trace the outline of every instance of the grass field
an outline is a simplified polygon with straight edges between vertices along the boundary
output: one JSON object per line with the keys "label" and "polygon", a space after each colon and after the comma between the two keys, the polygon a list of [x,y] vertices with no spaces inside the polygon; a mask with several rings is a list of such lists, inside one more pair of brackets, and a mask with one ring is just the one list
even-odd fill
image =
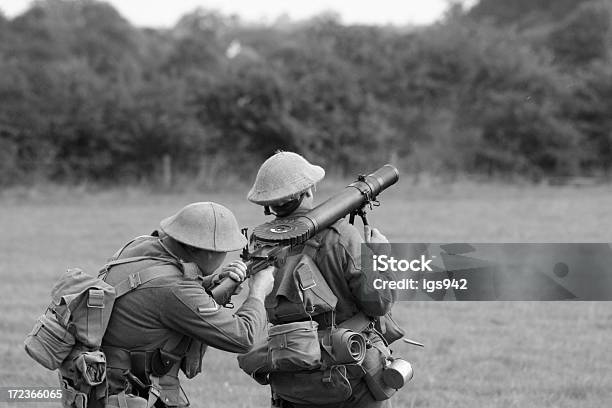
{"label": "grass field", "polygon": [[[425,350],[398,343],[394,352],[409,358],[415,369],[415,379],[394,397],[396,407],[609,407],[612,402],[612,303],[599,302],[515,303],[494,302],[466,303],[404,302],[394,307],[394,313],[410,337],[426,343]],[[2,280],[0,331],[0,386],[56,386],[56,374],[45,370],[27,357],[22,347],[23,338],[48,302],[51,284],[68,265],[94,271],[124,242],[136,235],[148,233],[156,227],[158,221],[189,202],[209,200],[220,202],[234,210],[243,225],[255,226],[263,220],[260,209],[247,203],[242,192],[211,193],[151,194],[128,190],[94,193],[61,189],[57,191],[14,191],[0,196],[0,276]],[[611,242],[612,234],[608,229],[612,222],[612,188],[592,187],[588,189],[461,184],[431,187],[403,185],[380,196],[383,205],[370,218],[393,242],[442,242]],[[268,390],[258,385],[240,371],[233,355],[211,349],[205,358],[205,373],[194,380],[185,381],[185,387],[194,407],[268,407]],[[332,190],[322,185],[319,195],[328,196]]]}

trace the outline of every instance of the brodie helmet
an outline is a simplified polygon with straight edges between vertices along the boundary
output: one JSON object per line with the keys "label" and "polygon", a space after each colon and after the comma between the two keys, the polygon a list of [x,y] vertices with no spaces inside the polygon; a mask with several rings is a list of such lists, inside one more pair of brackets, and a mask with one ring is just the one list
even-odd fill
{"label": "brodie helmet", "polygon": [[266,160],[261,166],[258,172],[254,183],[247,196],[248,200],[256,204],[265,206],[282,204],[287,201],[296,198],[302,193],[312,187],[325,176],[325,172],[323,168],[309,163],[305,158],[298,154],[291,152],[278,152]]}
{"label": "brodie helmet", "polygon": [[160,226],[161,230],[174,239],[182,243],[196,248],[219,252],[227,252],[239,250],[246,245],[247,241],[241,233],[236,218],[230,210],[219,204],[211,202],[196,202],[188,205],[175,214],[161,221]]}

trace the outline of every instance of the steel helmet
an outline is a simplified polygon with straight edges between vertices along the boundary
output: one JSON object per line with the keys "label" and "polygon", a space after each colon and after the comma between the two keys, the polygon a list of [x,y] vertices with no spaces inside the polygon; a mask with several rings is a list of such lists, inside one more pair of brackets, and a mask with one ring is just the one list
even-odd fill
{"label": "steel helmet", "polygon": [[278,204],[293,198],[297,198],[299,194],[309,189],[323,178],[325,174],[324,169],[319,166],[313,165],[300,155],[292,152],[278,152],[266,160],[261,166],[258,172],[254,183],[247,196],[248,200],[256,204],[263,205],[267,205]]}
{"label": "steel helmet", "polygon": [[174,239],[182,243],[196,248],[219,252],[226,252],[235,251],[245,246],[247,241],[240,232],[237,220],[231,211],[222,205],[211,202],[196,202],[188,205],[175,214],[161,221],[160,226],[161,230]]}

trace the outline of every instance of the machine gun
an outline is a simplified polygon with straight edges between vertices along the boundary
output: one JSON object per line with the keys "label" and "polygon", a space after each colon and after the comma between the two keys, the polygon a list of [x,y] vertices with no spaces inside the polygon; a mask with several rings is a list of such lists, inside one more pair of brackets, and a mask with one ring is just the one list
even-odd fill
{"label": "machine gun", "polygon": [[[336,221],[349,215],[349,222],[353,225],[355,216],[359,216],[365,225],[368,225],[366,211],[380,204],[376,198],[384,190],[399,181],[399,172],[394,166],[387,164],[369,175],[360,175],[356,181],[350,184],[342,191],[304,214],[279,218],[255,227],[249,243],[242,251],[241,258],[247,265],[247,278],[271,265],[278,266],[282,265],[291,248],[304,243],[319,232],[330,226]],[[211,294],[217,303],[223,305],[231,305],[230,299],[240,284],[227,276],[216,286],[212,289]],[[247,230],[243,229],[243,235],[248,236]]]}

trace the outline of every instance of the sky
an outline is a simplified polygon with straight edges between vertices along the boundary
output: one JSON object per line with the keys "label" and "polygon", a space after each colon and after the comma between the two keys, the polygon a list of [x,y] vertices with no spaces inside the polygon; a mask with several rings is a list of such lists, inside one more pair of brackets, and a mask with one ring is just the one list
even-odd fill
{"label": "sky", "polygon": [[[286,14],[293,20],[306,18],[324,11],[337,11],[344,23],[389,24],[401,25],[410,24],[428,24],[439,18],[447,7],[448,0],[283,0],[107,0],[125,17],[135,25],[151,27],[168,27],[174,25],[182,15],[200,6],[209,9],[219,10],[225,14],[237,14],[245,20],[271,22],[280,15]],[[28,0],[0,0],[0,10],[9,17],[13,17],[26,9],[31,2]]]}

